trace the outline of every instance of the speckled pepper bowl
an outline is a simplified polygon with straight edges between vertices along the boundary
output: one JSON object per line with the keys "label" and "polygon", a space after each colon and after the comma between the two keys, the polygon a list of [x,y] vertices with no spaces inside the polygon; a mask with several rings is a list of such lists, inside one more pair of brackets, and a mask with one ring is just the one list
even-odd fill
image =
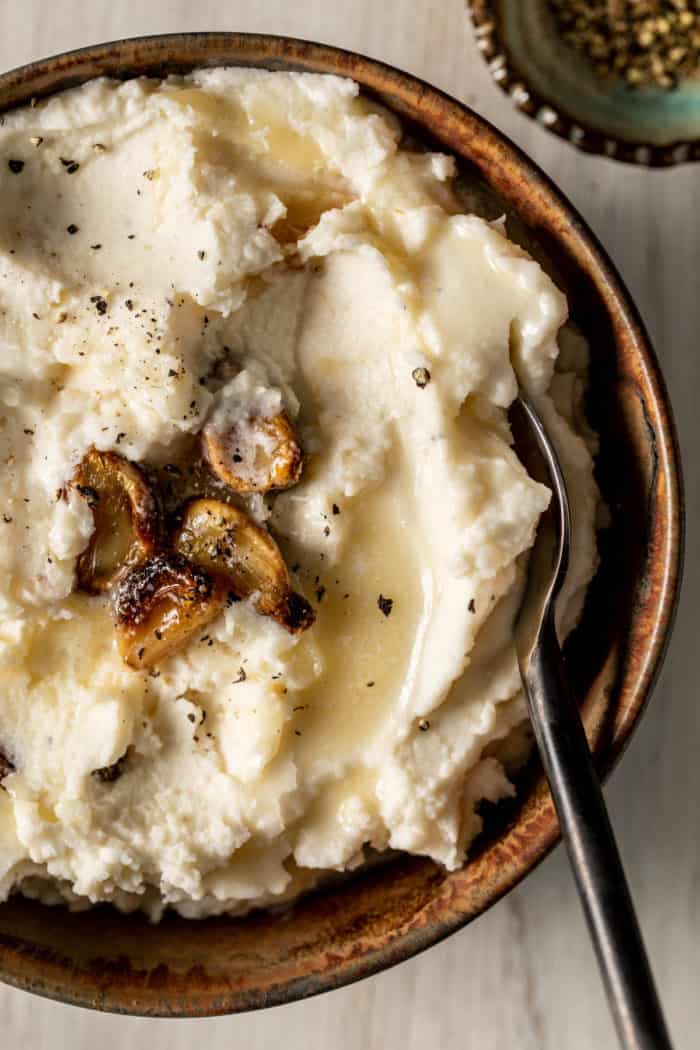
{"label": "speckled pepper bowl", "polygon": [[[666,647],[679,587],[682,546],[682,495],[677,443],[666,391],[640,318],[612,265],[579,216],[539,170],[495,129],[456,101],[412,77],[364,57],[312,43],[277,37],[209,33],[142,38],[101,45],[40,61],[0,77],[0,112],[97,76],[161,76],[202,66],[231,64],[347,75],[401,116],[410,134],[459,158],[465,178],[477,185],[487,214],[508,214],[510,233],[532,248],[569,297],[572,314],[590,339],[593,356],[589,414],[601,437],[598,478],[612,513],[612,527],[601,537],[601,569],[590,591],[583,618],[568,647],[568,660],[600,771],[605,774],[621,754],[643,710]],[[284,913],[189,922],[169,914],[160,925],[104,907],[76,914],[17,897],[0,907],[0,977],[12,985],[69,1003],[124,1013],[186,1017],[235,1012],[294,1000],[349,983],[416,954],[474,919],[531,871],[557,841],[557,823],[535,758],[520,778],[515,802],[484,809],[485,827],[463,868],[450,874],[426,859],[401,857],[304,897]]]}
{"label": "speckled pepper bowl", "polygon": [[584,152],[600,154],[608,158],[649,167],[667,167],[700,159],[700,76],[683,76],[672,92],[650,87],[631,90],[619,79],[600,79],[588,61],[563,40],[546,0],[467,0],[466,6],[475,28],[477,44],[495,81],[521,111]]}

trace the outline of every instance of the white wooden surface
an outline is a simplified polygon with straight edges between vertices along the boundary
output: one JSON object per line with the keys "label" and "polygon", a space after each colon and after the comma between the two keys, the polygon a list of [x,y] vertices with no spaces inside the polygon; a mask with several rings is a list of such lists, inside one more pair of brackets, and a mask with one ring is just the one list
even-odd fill
{"label": "white wooden surface", "polygon": [[[700,562],[695,547],[700,515],[700,493],[692,453],[700,435],[700,361],[699,356],[700,180],[695,166],[669,172],[647,172],[580,155],[517,113],[491,82],[476,52],[461,0],[176,0],[0,0],[0,70],[58,51],[128,35],[185,30],[220,29],[285,33],[345,46],[388,61],[422,77],[467,102],[509,134],[551,174],[605,242],[639,304],[656,343],[672,393],[685,457],[689,523],[685,587],[672,648],[648,714],[607,792],[677,1048],[695,1050],[700,1046],[700,839],[697,810],[700,793],[700,705],[696,699],[698,647],[695,622],[700,609]],[[616,1046],[593,959],[563,854],[559,850],[527,882],[469,928],[411,962],[355,986],[307,1002],[240,1017],[186,1022],[112,1018],[53,1004],[4,987],[0,988],[0,1037],[4,1050],[87,1050],[101,1046],[139,1050],[184,1050],[194,1043],[215,1050],[226,1048],[305,1050],[601,1050]]]}

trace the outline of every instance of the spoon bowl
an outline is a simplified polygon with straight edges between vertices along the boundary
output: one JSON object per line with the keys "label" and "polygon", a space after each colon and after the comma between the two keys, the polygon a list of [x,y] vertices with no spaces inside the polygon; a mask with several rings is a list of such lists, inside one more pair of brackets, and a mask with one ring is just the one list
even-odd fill
{"label": "spoon bowl", "polygon": [[554,613],[554,605],[563,585],[568,570],[571,539],[571,516],[566,484],[557,455],[534,406],[521,390],[510,412],[511,424],[517,451],[530,476],[552,488],[552,497],[549,507],[540,519],[535,545],[529,553],[527,580],[515,626],[515,642],[521,673],[525,674],[543,632],[546,618]]}

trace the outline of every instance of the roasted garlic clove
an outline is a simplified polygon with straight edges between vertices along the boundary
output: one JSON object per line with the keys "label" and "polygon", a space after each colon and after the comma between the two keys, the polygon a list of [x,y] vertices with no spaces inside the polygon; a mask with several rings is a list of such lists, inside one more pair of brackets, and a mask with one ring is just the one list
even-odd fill
{"label": "roasted garlic clove", "polygon": [[303,454],[293,426],[285,411],[271,417],[257,416],[238,420],[222,430],[212,421],[205,426],[202,432],[202,447],[204,456],[218,477],[237,493],[243,494],[289,488],[300,480],[303,467]]}
{"label": "roasted garlic clove", "polygon": [[92,594],[101,593],[108,589],[130,568],[148,558],[156,549],[158,526],[157,504],[145,476],[138,466],[116,453],[96,450],[93,446],[86,454],[76,470],[70,485],[89,505],[93,513],[95,528],[89,544],[77,560],[77,575],[80,588]]}
{"label": "roasted garlic clove", "polygon": [[304,596],[290,589],[279,604],[269,615],[277,622],[292,634],[296,635],[311,627],[315,620],[315,613],[311,605]]}
{"label": "roasted garlic clove", "polygon": [[150,668],[184,646],[193,635],[210,622],[220,613],[226,599],[226,588],[220,581],[178,553],[165,551],[137,566],[121,581],[115,594],[115,620],[120,652],[126,663],[136,669]]}
{"label": "roasted garlic clove", "polygon": [[225,580],[227,589],[240,599],[252,598],[256,611],[273,618],[294,635],[313,625],[315,615],[307,599],[292,590],[288,570],[278,546],[270,534],[254,522],[240,509],[223,501],[208,499],[194,499],[185,506],[181,526],[175,538],[175,548],[187,558]]}

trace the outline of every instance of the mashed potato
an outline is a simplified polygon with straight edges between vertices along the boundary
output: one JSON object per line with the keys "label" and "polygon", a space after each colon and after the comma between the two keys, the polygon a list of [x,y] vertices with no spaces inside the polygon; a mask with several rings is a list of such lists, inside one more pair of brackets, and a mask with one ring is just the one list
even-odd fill
{"label": "mashed potato", "polygon": [[[517,390],[511,354],[560,450],[574,503],[575,543],[562,629],[573,625],[596,564],[594,522],[597,500],[589,445],[570,422],[580,380],[554,372],[566,301],[539,265],[506,238],[503,225],[464,213],[452,185],[453,159],[401,148],[399,123],[342,78],[217,68],[162,82],[98,80],[6,116],[0,130],[0,452],[0,898],[16,888],[78,905],[104,900],[159,916],[166,904],[193,917],[286,900],[329,870],[353,869],[369,846],[423,853],[454,869],[479,828],[478,801],[502,799],[514,790],[493,750],[526,717],[511,635],[527,551],[550,493],[528,476],[511,447],[506,411]],[[236,418],[250,404],[288,412],[308,457],[301,482],[284,493],[246,498],[248,510],[276,536],[299,589],[316,607],[316,625],[295,637],[245,601],[229,605],[207,629],[150,674],[125,666],[117,647],[109,600],[76,589],[76,561],[94,530],[90,506],[65,484],[91,445],[155,468],[177,460],[209,419]]]}

